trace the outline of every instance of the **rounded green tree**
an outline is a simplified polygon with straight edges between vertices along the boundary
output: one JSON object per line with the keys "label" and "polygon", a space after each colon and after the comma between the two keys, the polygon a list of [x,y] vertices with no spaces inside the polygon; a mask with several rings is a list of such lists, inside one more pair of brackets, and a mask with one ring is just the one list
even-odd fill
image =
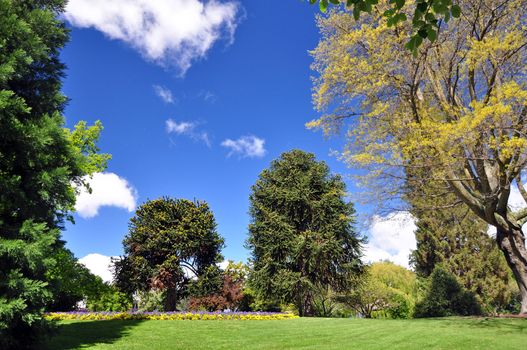
{"label": "rounded green tree", "polygon": [[122,258],[115,262],[116,281],[120,288],[129,292],[159,290],[164,292],[165,311],[171,311],[176,310],[177,303],[186,292],[189,281],[193,277],[197,277],[201,284],[208,284],[200,279],[211,277],[211,270],[218,270],[216,264],[222,260],[220,251],[223,246],[224,241],[216,231],[216,225],[214,217],[207,203],[198,201],[192,201],[165,197],[159,199],[148,201],[139,207],[129,225],[129,232],[123,242],[125,254]]}
{"label": "rounded green tree", "polygon": [[355,215],[353,204],[345,201],[345,184],[339,176],[330,174],[328,166],[323,162],[317,162],[313,154],[297,150],[293,150],[282,154],[278,160],[273,161],[269,169],[263,171],[252,189],[250,213],[252,220],[249,226],[249,237],[246,244],[251,251],[254,271],[251,277],[251,283],[256,291],[265,298],[286,303],[294,303],[301,316],[313,314],[313,299],[316,287],[320,285],[329,286],[336,290],[346,289],[352,275],[360,270],[361,239],[354,229]]}

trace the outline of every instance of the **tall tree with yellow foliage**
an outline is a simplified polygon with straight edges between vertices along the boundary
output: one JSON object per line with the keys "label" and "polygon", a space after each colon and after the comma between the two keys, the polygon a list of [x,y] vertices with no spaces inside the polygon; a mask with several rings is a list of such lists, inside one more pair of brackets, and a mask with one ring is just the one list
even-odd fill
{"label": "tall tree with yellow foliage", "polygon": [[[527,313],[527,251],[522,226],[527,220],[527,208],[512,208],[510,204],[511,192],[515,185],[527,204],[527,195],[521,177],[527,162],[527,13],[517,10],[527,8],[527,0],[460,0],[461,16],[455,25],[440,23],[437,37],[431,42],[425,42],[413,53],[404,48],[408,34],[413,30],[410,22],[389,27],[382,19],[383,5],[378,5],[378,11],[356,22],[349,12],[334,12],[318,19],[323,39],[313,53],[315,60],[313,67],[318,73],[314,90],[314,102],[322,117],[309,123],[308,127],[321,128],[328,134],[339,131],[343,126],[349,127],[346,134],[349,141],[341,154],[342,158],[351,165],[365,166],[369,171],[368,183],[382,185],[383,194],[404,197],[406,191],[435,193],[435,207],[448,208],[463,202],[480,218],[497,229],[496,240],[516,278],[522,298],[521,313]],[[421,176],[407,176],[418,171]]]}

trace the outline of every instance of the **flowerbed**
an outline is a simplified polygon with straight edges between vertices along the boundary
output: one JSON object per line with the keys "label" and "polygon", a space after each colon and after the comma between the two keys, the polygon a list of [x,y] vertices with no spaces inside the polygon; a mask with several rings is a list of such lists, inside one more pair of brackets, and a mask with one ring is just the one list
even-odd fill
{"label": "flowerbed", "polygon": [[66,320],[280,320],[297,318],[299,317],[291,313],[255,312],[95,312],[76,311],[72,312],[53,312],[44,314],[46,319],[55,321]]}

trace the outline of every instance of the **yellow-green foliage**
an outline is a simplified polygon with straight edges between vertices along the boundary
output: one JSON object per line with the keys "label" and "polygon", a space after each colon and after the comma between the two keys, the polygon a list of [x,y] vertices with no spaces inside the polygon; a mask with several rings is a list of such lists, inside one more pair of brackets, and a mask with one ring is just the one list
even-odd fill
{"label": "yellow-green foliage", "polygon": [[[449,182],[457,190],[459,196],[491,224],[496,220],[490,210],[485,211],[484,206],[494,207],[508,198],[510,185],[527,162],[527,125],[525,121],[527,100],[527,42],[526,37],[527,17],[522,9],[527,8],[527,0],[513,0],[506,2],[492,0],[462,1],[458,1],[464,16],[454,22],[442,23],[436,42],[424,42],[415,56],[403,47],[413,27],[408,22],[388,27],[382,16],[385,4],[379,4],[379,12],[355,21],[349,12],[335,12],[318,20],[322,38],[318,46],[312,53],[314,60],[313,69],[319,74],[315,79],[313,102],[322,115],[319,119],[308,122],[307,127],[322,129],[326,135],[344,131],[349,142],[341,154],[342,158],[351,165],[363,166],[370,170],[369,180],[390,180],[381,182],[386,194],[400,193],[401,183],[410,180],[403,175],[409,167],[427,168],[426,178],[420,178],[421,183],[433,181]],[[492,204],[480,203],[483,197]],[[407,6],[404,10],[409,13],[413,10]]]}

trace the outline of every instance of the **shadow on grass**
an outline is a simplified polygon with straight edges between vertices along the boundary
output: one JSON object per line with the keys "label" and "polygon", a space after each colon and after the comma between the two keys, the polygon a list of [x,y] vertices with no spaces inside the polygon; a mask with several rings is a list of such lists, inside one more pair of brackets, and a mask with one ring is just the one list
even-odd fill
{"label": "shadow on grass", "polygon": [[58,328],[58,333],[51,338],[46,344],[45,349],[61,350],[78,349],[82,349],[97,344],[110,344],[123,337],[127,336],[133,328],[143,321],[140,320],[104,320],[100,321],[82,321],[60,324]]}
{"label": "shadow on grass", "polygon": [[459,318],[448,318],[428,319],[438,321],[448,326],[464,326],[474,328],[480,328],[493,329],[503,333],[523,333],[527,334],[527,319],[523,319],[484,317],[461,317]]}

